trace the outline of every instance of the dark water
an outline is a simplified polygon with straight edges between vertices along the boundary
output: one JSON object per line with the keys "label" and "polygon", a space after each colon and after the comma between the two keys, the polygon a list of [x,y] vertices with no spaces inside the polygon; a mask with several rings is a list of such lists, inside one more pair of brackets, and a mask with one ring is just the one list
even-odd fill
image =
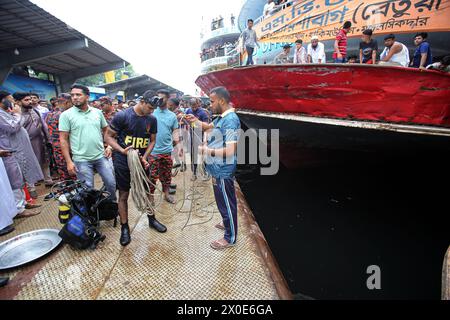
{"label": "dark water", "polygon": [[[298,297],[306,296],[318,299],[440,299],[443,258],[450,243],[449,220],[450,195],[448,186],[450,181],[450,154],[379,154],[358,158],[349,154],[348,163],[323,165],[319,167],[290,170],[282,168],[276,176],[260,176],[258,166],[239,166],[238,181],[293,293]],[[366,272],[369,265],[378,265],[381,270],[381,290],[368,290],[366,283],[369,276]]]}

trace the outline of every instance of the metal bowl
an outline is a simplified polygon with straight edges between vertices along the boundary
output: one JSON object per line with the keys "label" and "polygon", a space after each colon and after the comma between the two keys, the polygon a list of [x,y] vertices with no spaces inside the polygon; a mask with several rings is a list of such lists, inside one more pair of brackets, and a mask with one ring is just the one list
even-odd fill
{"label": "metal bowl", "polygon": [[60,244],[62,240],[58,235],[59,231],[54,229],[42,229],[19,235],[0,244],[0,270],[9,269],[23,265],[38,259],[52,251]]}

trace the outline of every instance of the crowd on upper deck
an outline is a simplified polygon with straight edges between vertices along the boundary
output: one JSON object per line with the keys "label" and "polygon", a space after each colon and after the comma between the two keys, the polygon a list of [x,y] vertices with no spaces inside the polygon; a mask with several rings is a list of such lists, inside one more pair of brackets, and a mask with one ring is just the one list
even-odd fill
{"label": "crowd on upper deck", "polygon": [[[347,63],[378,64],[407,67],[423,69],[433,69],[445,72],[450,72],[450,56],[441,57],[438,61],[433,63],[433,56],[431,44],[428,41],[428,34],[424,32],[417,33],[413,39],[415,47],[414,53],[411,57],[408,49],[406,45],[396,40],[396,36],[392,34],[384,36],[384,47],[380,54],[378,43],[374,36],[373,30],[367,28],[362,32],[358,55],[348,55],[348,34],[351,29],[352,25],[351,21],[346,21],[335,37],[331,62],[336,63]],[[292,44],[284,44],[282,52],[278,54],[272,62],[272,64],[286,64],[293,63],[297,64],[314,63],[328,63],[324,45],[320,40],[318,36],[312,36],[309,44],[305,45],[302,39],[297,39],[295,42],[294,53],[291,52]],[[255,50],[259,45],[256,33],[253,29],[253,20],[249,18],[246,31],[245,29],[241,34],[243,46],[242,50],[247,52],[247,60],[246,65],[254,65],[253,56]]]}

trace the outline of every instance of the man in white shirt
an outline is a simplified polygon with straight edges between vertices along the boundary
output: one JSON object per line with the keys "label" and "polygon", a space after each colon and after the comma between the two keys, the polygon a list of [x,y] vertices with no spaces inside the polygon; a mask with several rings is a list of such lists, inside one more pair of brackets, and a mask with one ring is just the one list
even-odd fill
{"label": "man in white shirt", "polygon": [[323,43],[319,42],[319,40],[317,36],[313,36],[311,39],[311,43],[309,44],[307,49],[308,59],[308,63],[326,63],[326,57]]}
{"label": "man in white shirt", "polygon": [[263,10],[264,12],[264,16],[269,16],[271,15],[274,8],[275,8],[275,4],[274,0],[268,0],[267,5],[266,3]]}
{"label": "man in white shirt", "polygon": [[248,56],[246,65],[254,65],[253,58],[253,54],[256,47],[260,48],[258,42],[256,33],[252,28],[254,23],[252,19],[248,19],[247,24],[248,28],[247,29],[243,31],[240,37],[242,39],[243,47],[244,47],[246,51]]}
{"label": "man in white shirt", "polygon": [[295,50],[293,63],[296,64],[303,64],[307,63],[307,52],[306,48],[302,46],[302,41],[303,40],[299,39],[295,41],[296,45],[296,49]]}
{"label": "man in white shirt", "polygon": [[392,34],[388,34],[384,39],[385,47],[383,51],[380,56],[380,64],[389,65],[395,65],[399,66],[408,67],[409,63],[410,63],[409,52],[406,46],[399,42],[395,41],[395,36]]}

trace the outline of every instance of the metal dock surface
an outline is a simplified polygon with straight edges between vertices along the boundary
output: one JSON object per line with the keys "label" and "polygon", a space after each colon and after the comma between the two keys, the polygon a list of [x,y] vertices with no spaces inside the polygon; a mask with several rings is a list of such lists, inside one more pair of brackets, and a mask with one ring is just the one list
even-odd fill
{"label": "metal dock surface", "polygon": [[[221,299],[225,300],[244,299],[291,299],[291,294],[259,228],[238,186],[237,190],[238,198],[239,235],[237,245],[222,251],[216,251],[209,247],[210,242],[221,237],[222,232],[213,226],[222,219],[215,204],[211,181],[196,180],[193,188],[189,172],[177,174],[173,182],[177,184],[177,205],[162,202],[158,208],[157,218],[168,227],[167,233],[161,234],[149,228],[146,214],[138,213],[130,198],[129,223],[132,234],[132,242],[125,248],[119,244],[120,224],[114,229],[112,222],[102,222],[100,231],[106,235],[106,240],[95,250],[77,251],[64,244],[47,256],[31,264],[14,269],[0,272],[0,276],[7,276],[11,278],[8,285],[0,289],[0,299],[67,299],[84,300],[107,299]],[[15,231],[1,238],[2,242],[20,234],[34,230],[50,228],[59,230],[63,226],[59,223],[57,203],[53,200],[44,203],[41,215],[15,221]],[[41,189],[40,203],[48,190]]]}

